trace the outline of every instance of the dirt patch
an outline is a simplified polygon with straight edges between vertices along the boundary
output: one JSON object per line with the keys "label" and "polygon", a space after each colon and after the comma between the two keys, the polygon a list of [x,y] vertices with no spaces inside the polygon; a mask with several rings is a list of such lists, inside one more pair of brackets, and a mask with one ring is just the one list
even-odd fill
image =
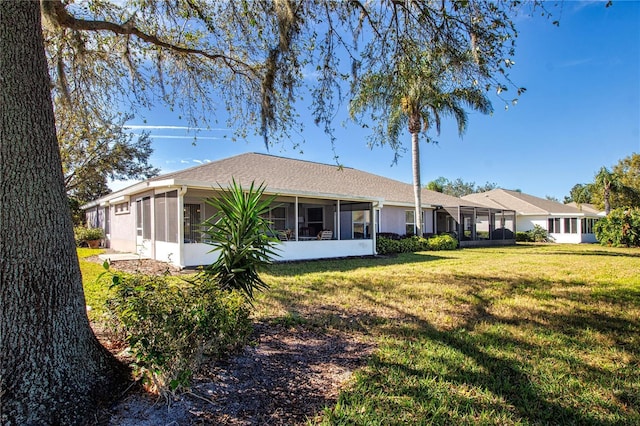
{"label": "dirt patch", "polygon": [[[190,269],[181,269],[171,264],[150,259],[137,259],[135,260],[109,260],[110,268],[116,270],[129,273],[138,273],[148,275],[156,275],[169,274],[173,275],[188,274],[192,274],[197,271]],[[104,262],[97,256],[90,256],[82,260],[99,263]]]}
{"label": "dirt patch", "polygon": [[168,402],[137,388],[100,416],[104,425],[142,426],[169,425],[291,425],[302,424],[318,415],[323,408],[335,404],[340,389],[348,380],[354,370],[362,366],[373,349],[373,345],[339,332],[325,332],[260,324],[255,326],[254,343],[245,347],[242,353],[222,361],[205,363],[195,376],[191,392],[179,395]]}
{"label": "dirt patch", "polygon": [[[339,391],[348,381],[353,371],[363,366],[374,347],[372,343],[361,336],[331,331],[257,323],[254,327],[253,341],[238,354],[221,361],[207,361],[195,375],[191,392],[178,395],[168,402],[137,388],[132,389],[122,400],[100,414],[98,424],[111,426],[200,425],[290,425],[303,424],[321,414],[322,409],[335,404]],[[137,260],[112,262],[112,268],[130,272],[156,273],[164,273],[166,265],[155,261]],[[123,349],[105,330],[96,330],[101,341],[114,353]]]}

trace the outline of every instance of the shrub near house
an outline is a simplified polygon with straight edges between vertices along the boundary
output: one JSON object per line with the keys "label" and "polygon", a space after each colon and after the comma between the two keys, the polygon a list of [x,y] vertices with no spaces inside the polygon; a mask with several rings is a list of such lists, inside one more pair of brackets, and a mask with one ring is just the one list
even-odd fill
{"label": "shrub near house", "polygon": [[415,236],[397,239],[379,235],[376,241],[376,247],[378,255],[384,255],[398,253],[406,253],[422,251],[455,250],[458,246],[458,241],[450,235],[446,234],[429,237],[428,239]]}
{"label": "shrub near house", "polygon": [[597,239],[602,245],[606,245],[619,247],[623,246],[630,247],[640,247],[640,209],[636,208],[624,209],[622,208],[613,210],[605,217],[599,220],[595,226],[595,234]]}

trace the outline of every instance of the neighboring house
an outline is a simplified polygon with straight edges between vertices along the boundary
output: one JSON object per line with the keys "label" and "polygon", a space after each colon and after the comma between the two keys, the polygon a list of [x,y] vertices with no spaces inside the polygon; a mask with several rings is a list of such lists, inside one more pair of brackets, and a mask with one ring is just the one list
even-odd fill
{"label": "neighboring house", "polygon": [[560,243],[592,243],[597,241],[593,232],[593,227],[598,218],[603,215],[592,206],[584,204],[579,207],[575,205],[564,204],[515,191],[500,189],[495,189],[487,192],[472,194],[462,197],[463,200],[478,203],[494,208],[502,208],[515,210],[517,214],[517,231],[527,231],[533,229],[536,224],[547,230],[553,241]]}
{"label": "neighboring house", "polygon": [[594,204],[585,203],[579,204],[575,202],[571,202],[566,205],[574,207],[577,209],[583,212],[593,216],[594,215],[600,217],[605,217],[606,213],[602,210],[598,209]]}
{"label": "neighboring house", "polygon": [[[105,244],[116,251],[131,252],[184,267],[208,264],[215,259],[210,252],[212,247],[202,239],[200,224],[215,213],[203,199],[215,196],[218,186],[227,187],[233,178],[245,188],[253,182],[266,184],[266,194],[278,194],[268,216],[282,241],[279,260],[291,260],[370,255],[376,254],[376,233],[414,234],[415,218],[412,185],[351,168],[253,153],[247,153],[149,179],[101,198],[84,206],[89,226],[105,228]],[[460,199],[424,189],[422,196],[424,232],[430,234],[449,232],[459,237],[462,245],[495,244],[514,244],[515,212],[501,208],[495,209],[465,201],[463,206]]]}

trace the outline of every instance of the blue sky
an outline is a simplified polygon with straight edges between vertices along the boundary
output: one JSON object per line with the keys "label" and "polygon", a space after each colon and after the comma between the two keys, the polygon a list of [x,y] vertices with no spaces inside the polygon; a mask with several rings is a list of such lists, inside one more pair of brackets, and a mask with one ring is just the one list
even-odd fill
{"label": "blue sky", "polygon": [[[560,27],[552,26],[551,20],[523,15],[517,18],[518,39],[515,63],[510,76],[517,85],[526,87],[527,91],[507,112],[500,100],[494,99],[494,113],[490,117],[470,112],[468,130],[461,140],[453,123],[444,123],[437,145],[423,144],[421,150],[422,184],[442,176],[452,180],[459,178],[479,184],[491,182],[508,189],[518,189],[539,197],[552,196],[562,200],[574,184],[590,182],[600,166],[610,167],[633,152],[640,153],[640,1],[614,1],[613,7],[605,8],[604,2],[565,1],[557,8],[552,8],[553,19],[559,19]],[[150,162],[165,173],[247,152],[267,153],[262,139],[257,137],[244,141],[230,142],[231,130],[222,128],[198,132],[198,142],[193,146],[193,133],[177,115],[160,108],[142,113],[131,122],[133,132],[151,131],[154,151]],[[393,166],[393,152],[387,147],[367,148],[367,132],[352,124],[342,127],[340,118],[336,123],[336,151],[342,164],[409,183],[412,179],[410,150]],[[300,152],[287,143],[270,147],[270,154],[331,164],[336,164],[327,136],[309,120],[305,125],[305,143]],[[123,183],[113,183],[112,189],[122,188]],[[346,106],[337,115],[346,117]],[[409,148],[410,136],[407,132],[405,145]]]}

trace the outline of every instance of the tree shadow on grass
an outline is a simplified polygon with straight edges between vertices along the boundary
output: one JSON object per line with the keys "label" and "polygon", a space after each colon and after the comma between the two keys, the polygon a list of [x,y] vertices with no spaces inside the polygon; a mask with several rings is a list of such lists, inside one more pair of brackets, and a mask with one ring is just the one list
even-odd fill
{"label": "tree shadow on grass", "polygon": [[551,255],[555,256],[560,255],[583,256],[598,256],[621,257],[626,257],[640,259],[640,249],[636,249],[635,248],[636,252],[630,251],[635,249],[629,248],[629,252],[608,251],[604,250],[582,251],[578,252],[564,251],[541,251],[535,255]]}
{"label": "tree shadow on grass", "polygon": [[[549,299],[546,295],[537,299],[536,291],[547,291],[558,285],[564,289],[551,297],[554,304],[576,306],[585,298],[584,283],[576,281],[555,282],[525,279],[467,275],[462,289],[467,293],[460,317],[463,321],[451,330],[436,326],[403,306],[398,299],[383,301],[372,297],[369,286],[361,286],[359,296],[370,305],[383,305],[384,309],[395,314],[384,317],[357,309],[346,313],[337,306],[318,306],[315,313],[300,305],[298,314],[320,324],[328,322],[335,328],[351,331],[356,323],[358,331],[374,330],[375,335],[384,336],[384,347],[372,356],[367,370],[361,374],[356,384],[341,394],[341,410],[348,411],[349,404],[358,405],[370,395],[379,395],[377,405],[392,404],[391,410],[412,410],[408,417],[424,415],[422,420],[439,424],[468,422],[480,413],[490,413],[489,422],[521,422],[539,424],[578,424],[583,425],[633,424],[640,420],[640,400],[637,367],[640,357],[640,348],[636,337],[640,331],[640,320],[602,310],[583,308],[556,310],[535,305],[515,308],[511,314],[494,314],[491,306],[499,300],[525,293],[542,304]],[[584,338],[585,333],[599,334],[610,340],[627,364],[614,369],[589,362],[589,341]],[[547,366],[536,362],[557,362],[569,366],[571,373],[551,367],[548,374],[569,374],[566,378],[548,383],[539,369]],[[406,352],[418,358],[430,358],[426,363],[404,361],[384,355],[384,351]],[[610,303],[626,300],[619,308],[636,308],[640,302],[632,296],[621,297],[618,293]],[[530,339],[503,331],[507,326],[517,326],[520,333],[535,332],[541,340]],[[496,280],[501,282],[501,291],[488,297],[483,291]],[[589,396],[602,390],[613,390],[610,397]],[[567,390],[578,381],[584,390]],[[597,306],[596,300],[584,300],[586,306]],[[604,347],[598,358],[608,356]],[[342,414],[358,418],[361,413]],[[552,343],[540,343],[547,337]],[[540,358],[532,362],[527,356]],[[495,348],[511,348],[502,351]]]}

